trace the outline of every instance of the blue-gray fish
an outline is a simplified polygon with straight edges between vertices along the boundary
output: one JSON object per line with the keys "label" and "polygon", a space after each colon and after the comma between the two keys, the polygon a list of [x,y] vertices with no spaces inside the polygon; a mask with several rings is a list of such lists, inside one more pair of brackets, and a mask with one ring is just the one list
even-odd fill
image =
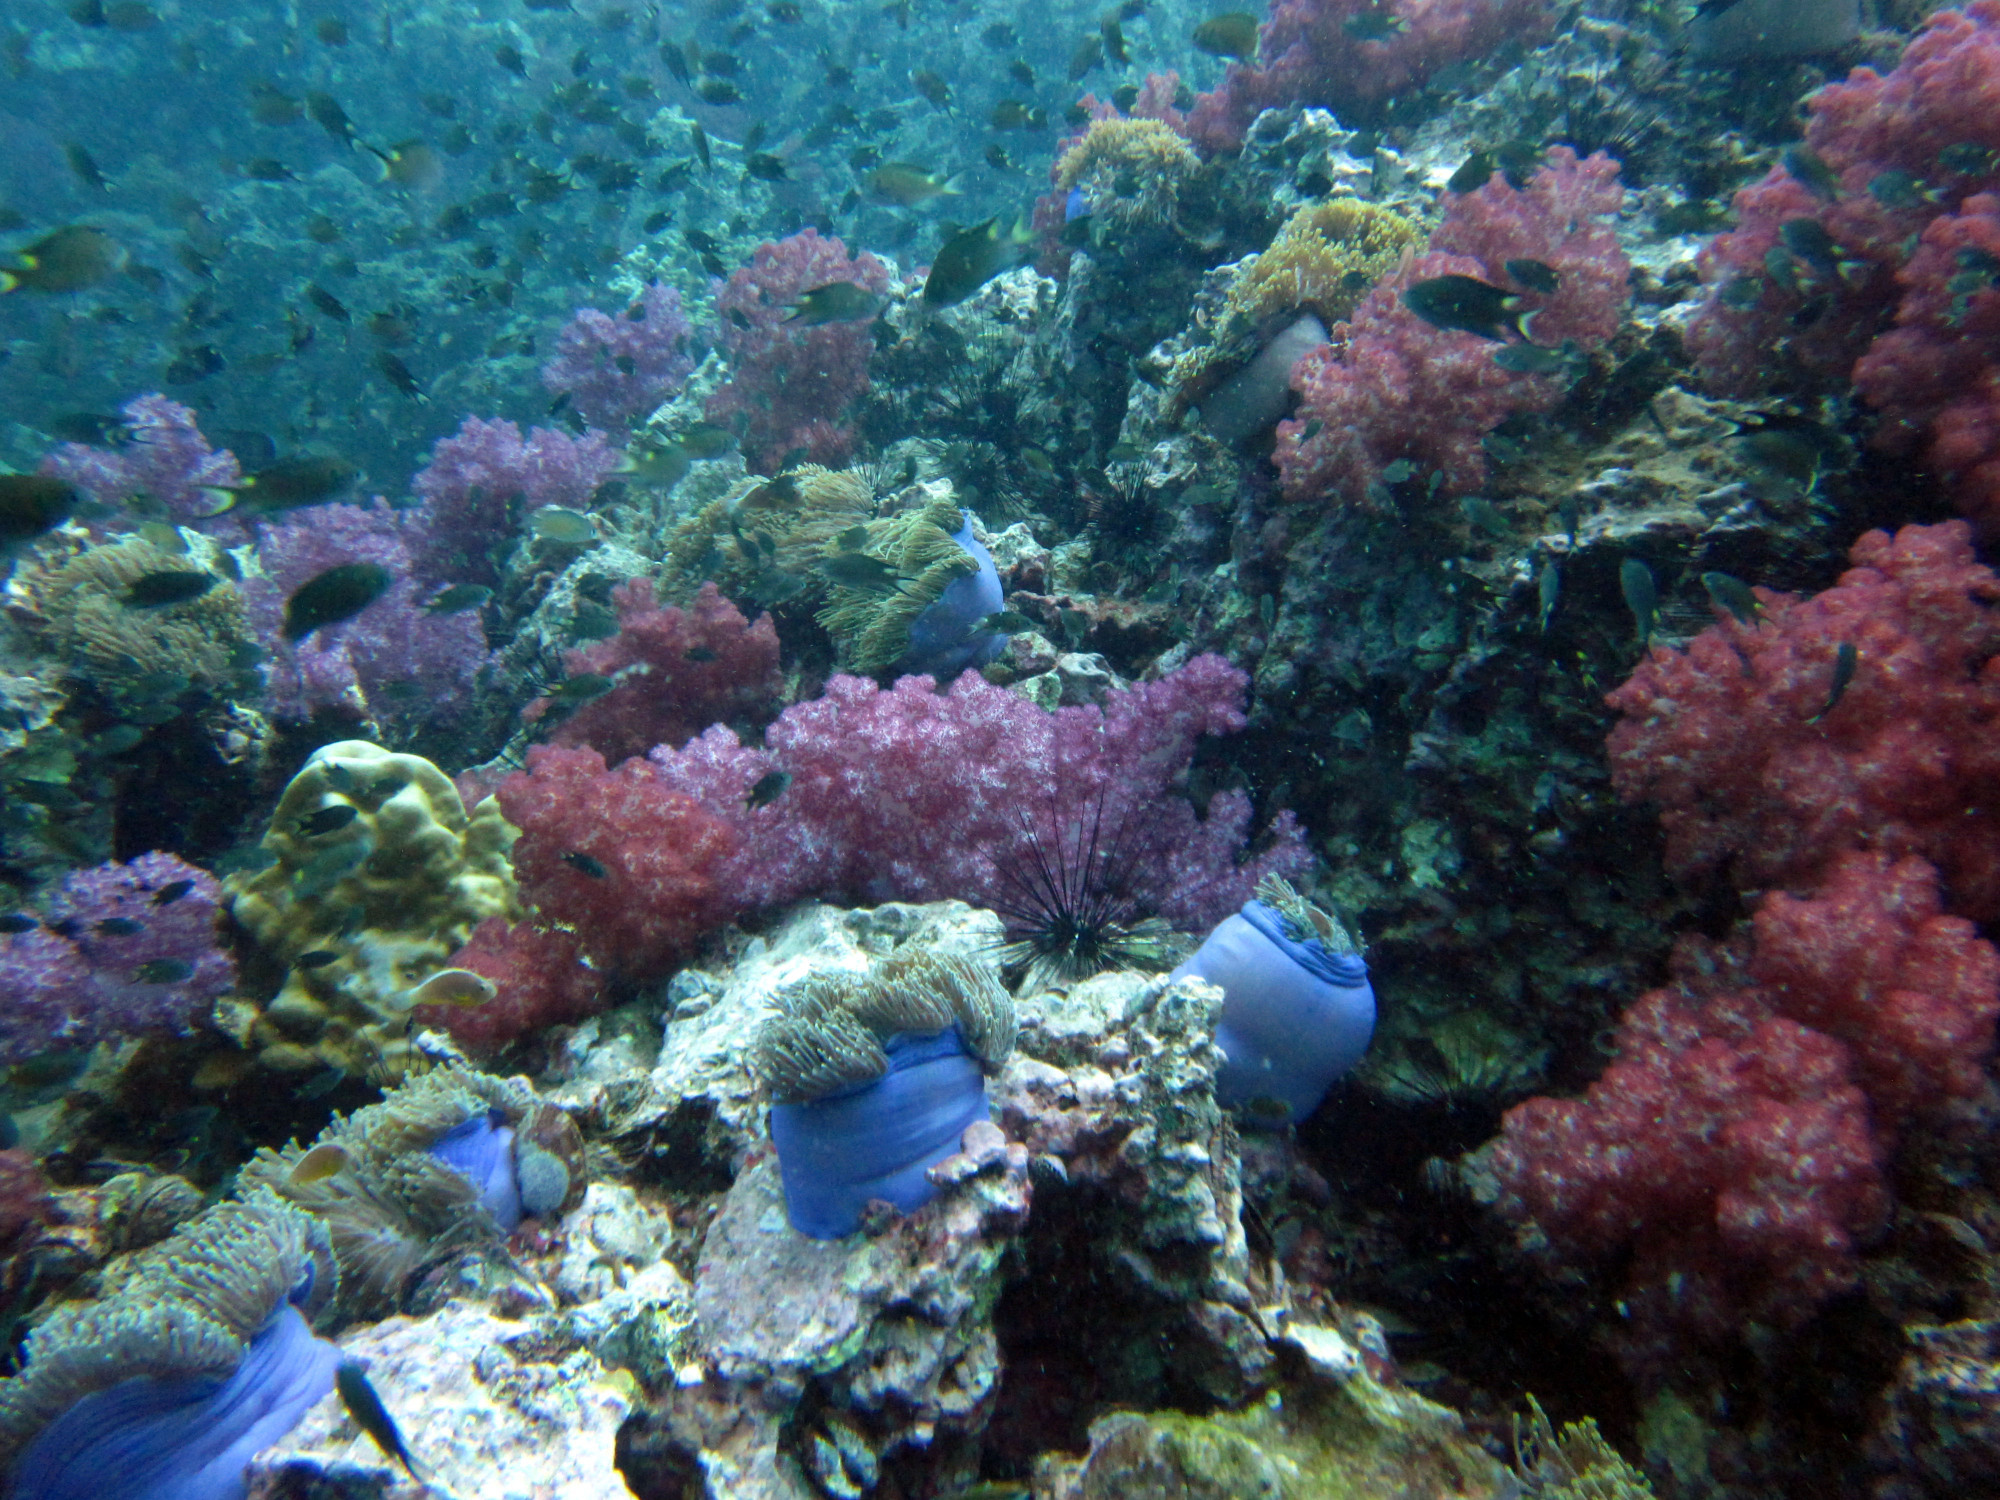
{"label": "blue-gray fish", "polygon": [[1649,638],[1657,616],[1658,590],[1655,578],[1650,568],[1641,559],[1626,557],[1621,564],[1620,573],[1621,593],[1634,618],[1637,638],[1643,645]]}

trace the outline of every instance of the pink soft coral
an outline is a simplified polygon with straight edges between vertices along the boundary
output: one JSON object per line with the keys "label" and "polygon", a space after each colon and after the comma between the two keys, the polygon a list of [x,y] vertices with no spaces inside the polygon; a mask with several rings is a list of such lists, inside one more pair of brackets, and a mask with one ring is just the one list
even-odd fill
{"label": "pink soft coral", "polygon": [[[1258,63],[1231,63],[1222,89],[1199,96],[1188,118],[1188,133],[1208,151],[1233,150],[1241,145],[1247,127],[1261,110],[1295,104],[1323,106],[1350,120],[1369,118],[1385,101],[1419,90],[1440,70],[1453,63],[1486,56],[1508,43],[1539,40],[1549,29],[1553,14],[1546,0],[1392,0],[1379,6],[1372,0],[1278,0],[1261,32]],[[1394,27],[1388,35],[1362,40],[1349,27],[1378,16]]]}
{"label": "pink soft coral", "polygon": [[[1243,676],[1217,657],[1205,656],[1152,683],[1108,695],[1105,706],[1044,710],[974,674],[963,674],[944,695],[925,677],[904,678],[888,691],[863,678],[834,677],[819,700],[787,709],[767,732],[768,751],[742,748],[727,730],[715,729],[678,751],[663,746],[651,756],[663,783],[686,792],[740,831],[740,842],[718,877],[747,904],[776,903],[809,893],[860,900],[948,898],[988,904],[1008,897],[1007,871],[1026,868],[1038,839],[1045,845],[1081,818],[1120,840],[1138,899],[1177,925],[1198,930],[1243,902],[1265,871],[1296,872],[1306,858],[1290,815],[1279,816],[1268,852],[1238,864],[1252,809],[1240,791],[1216,795],[1204,820],[1175,788],[1202,736],[1239,730]],[[775,769],[791,782],[767,808],[745,807],[748,789]]]}

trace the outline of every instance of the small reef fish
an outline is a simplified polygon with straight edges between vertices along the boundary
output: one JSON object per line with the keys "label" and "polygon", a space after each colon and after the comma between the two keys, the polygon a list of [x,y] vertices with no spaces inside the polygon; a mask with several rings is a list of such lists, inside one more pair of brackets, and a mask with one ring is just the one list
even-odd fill
{"label": "small reef fish", "polygon": [[44,534],[67,520],[77,509],[81,496],[69,483],[52,477],[37,475],[0,474],[0,546],[25,541]]}
{"label": "small reef fish", "polygon": [[193,890],[195,882],[188,877],[171,882],[154,893],[151,903],[156,907],[168,906],[183,898]]}
{"label": "small reef fish", "polygon": [[191,601],[202,597],[219,581],[215,575],[204,570],[171,568],[148,572],[132,582],[120,599],[127,607],[141,609],[162,608]]}
{"label": "small reef fish", "polygon": [[1521,286],[1536,293],[1553,294],[1559,287],[1559,274],[1555,268],[1540,260],[1525,257],[1506,260],[1504,267],[1509,277]]}
{"label": "small reef fish", "polygon": [[597,541],[599,536],[595,521],[589,516],[559,506],[546,506],[533,513],[529,520],[530,529],[536,537],[565,545],[581,546]]}
{"label": "small reef fish", "polygon": [[939,250],[931,266],[922,294],[926,306],[949,307],[968,298],[989,280],[1019,263],[1033,235],[1025,221],[1017,220],[1011,229],[1002,230],[997,216],[951,235]]}
{"label": "small reef fish", "polygon": [[1657,583],[1650,568],[1639,558],[1627,557],[1621,562],[1620,575],[1621,593],[1634,618],[1636,637],[1643,646],[1649,639],[1657,619],[1658,597]]}
{"label": "small reef fish", "polygon": [[810,289],[799,296],[783,321],[805,327],[813,327],[831,323],[857,321],[872,317],[881,309],[887,298],[851,281],[838,281]]}
{"label": "small reef fish", "polygon": [[569,851],[560,856],[561,860],[592,880],[602,880],[608,878],[609,870],[603,863],[589,854],[578,851]]}
{"label": "small reef fish", "polygon": [[1725,572],[1708,570],[1701,575],[1700,580],[1712,603],[1727,612],[1741,624],[1754,626],[1759,619],[1761,607],[1750,587],[1742,581]]}
{"label": "small reef fish", "polygon": [[459,584],[446,589],[425,604],[424,608],[429,614],[448,615],[482,607],[491,599],[493,591],[488,587],[470,584]]}
{"label": "small reef fish", "polygon": [[1198,50],[1213,56],[1249,60],[1256,55],[1261,24],[1258,17],[1246,12],[1233,12],[1212,17],[1196,26],[1192,35],[1193,44]]}
{"label": "small reef fish", "polygon": [[104,282],[124,269],[129,257],[123,246],[104,230],[74,224],[54,231],[12,256],[16,264],[0,271],[0,295],[22,289],[56,295],[80,291]]}
{"label": "small reef fish", "polygon": [[745,807],[752,810],[769,805],[788,788],[793,779],[790,774],[781,770],[773,770],[762,777],[751,787],[745,797]]}
{"label": "small reef fish", "polygon": [[304,1187],[331,1180],[347,1170],[352,1160],[346,1148],[334,1142],[323,1142],[310,1148],[292,1167],[288,1175],[291,1184]]}
{"label": "small reef fish", "polygon": [[193,965],[183,960],[168,958],[162,958],[149,961],[139,966],[134,972],[134,982],[151,985],[169,985],[183,982],[192,976],[194,969]]}
{"label": "small reef fish", "polygon": [[336,1371],[335,1384],[344,1407],[384,1454],[400,1463],[413,1480],[419,1482],[414,1462],[392,1417],[367,1377],[364,1367],[355,1360],[342,1360]]}
{"label": "small reef fish", "polygon": [[296,641],[318,629],[350,619],[381,598],[395,580],[387,568],[371,562],[351,562],[328,569],[303,584],[287,599],[282,632],[287,641]]}
{"label": "small reef fish", "polygon": [[1858,663],[1858,650],[1852,642],[1842,642],[1837,649],[1828,697],[1822,708],[1808,719],[1808,723],[1817,723],[1824,719],[1839,703],[1853,679]]}
{"label": "small reef fish", "polygon": [[1465,332],[1500,343],[1508,331],[1525,340],[1533,312],[1524,312],[1521,295],[1475,277],[1454,273],[1413,283],[1402,294],[1402,301],[1412,313],[1437,327]]}
{"label": "small reef fish", "polygon": [[493,999],[497,992],[496,986],[484,976],[468,969],[452,968],[435,972],[408,992],[406,998],[411,1006],[434,1004],[465,1006],[482,1005]]}
{"label": "small reef fish", "polygon": [[296,827],[301,836],[314,837],[336,832],[350,825],[358,816],[358,809],[349,803],[336,803],[321,808],[298,819]]}
{"label": "small reef fish", "polygon": [[953,179],[941,177],[920,166],[904,162],[888,162],[874,169],[865,180],[869,195],[881,201],[911,209],[938,197],[956,194],[958,190]]}

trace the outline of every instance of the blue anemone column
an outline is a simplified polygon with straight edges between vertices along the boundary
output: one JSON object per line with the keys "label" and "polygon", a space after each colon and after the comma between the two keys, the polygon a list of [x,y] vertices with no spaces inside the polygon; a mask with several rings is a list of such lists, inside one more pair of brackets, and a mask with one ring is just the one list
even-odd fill
{"label": "blue anemone column", "polygon": [[1366,964],[1356,952],[1335,952],[1316,938],[1300,940],[1281,912],[1262,900],[1252,900],[1214,929],[1197,952],[1174,970],[1170,978],[1198,977],[1222,987],[1226,997],[1215,1039],[1228,1059],[1217,1078],[1217,1097],[1224,1105],[1245,1109],[1258,1123],[1291,1124],[1310,1116],[1333,1083],[1360,1062],[1373,1034],[1375,1003]]}
{"label": "blue anemone column", "polygon": [[897,1034],[883,1044],[889,1068],[882,1077],[809,1102],[772,1104],[769,1127],[777,1152],[789,1223],[802,1234],[821,1239],[841,1238],[856,1231],[869,1200],[885,1200],[904,1213],[915,1212],[936,1195],[927,1170],[959,1150],[964,1130],[987,1114],[983,1069],[954,1026],[936,1034]]}

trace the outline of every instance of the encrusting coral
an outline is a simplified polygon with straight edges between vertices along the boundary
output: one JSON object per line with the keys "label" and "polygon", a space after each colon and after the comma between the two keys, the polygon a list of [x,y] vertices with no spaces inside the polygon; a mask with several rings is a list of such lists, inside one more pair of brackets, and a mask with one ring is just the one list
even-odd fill
{"label": "encrusting coral", "polygon": [[254,875],[230,877],[234,917],[288,973],[278,995],[242,1025],[243,1040],[264,1067],[295,1073],[325,1066],[393,1082],[410,1067],[408,1014],[413,1005],[439,997],[423,991],[486,916],[521,916],[507,851],[516,834],[490,798],[468,814],[454,786],[431,761],[359,741],[341,741],[318,750],[284,791],[262,844],[274,862]]}
{"label": "encrusting coral", "polygon": [[455,1068],[426,1073],[390,1091],[381,1102],[334,1119],[311,1145],[261,1149],[241,1172],[245,1187],[264,1187],[325,1223],[340,1272],[340,1310],[347,1317],[379,1317],[397,1309],[413,1276],[443,1251],[488,1248],[517,1226],[524,1213],[546,1217],[577,1206],[586,1191],[582,1136],[568,1114],[537,1099],[528,1084]]}

